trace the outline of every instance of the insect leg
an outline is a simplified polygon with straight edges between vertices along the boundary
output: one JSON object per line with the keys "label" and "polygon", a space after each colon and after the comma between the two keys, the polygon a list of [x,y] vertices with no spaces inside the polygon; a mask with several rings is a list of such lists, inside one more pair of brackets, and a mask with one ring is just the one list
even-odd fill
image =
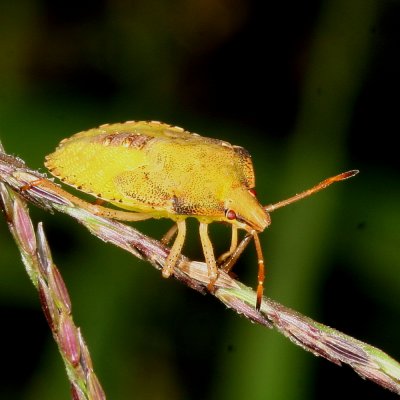
{"label": "insect leg", "polygon": [[178,258],[181,254],[182,249],[184,242],[186,234],[186,224],[185,220],[180,220],[182,221],[177,221],[176,225],[178,230],[177,236],[164,265],[162,272],[163,278],[167,278],[173,273],[173,269],[176,263]]}
{"label": "insect leg", "polygon": [[229,273],[229,272],[232,268],[247,246],[249,242],[254,238],[251,234],[247,234],[242,240],[236,248],[228,260],[225,261],[225,262],[220,268],[224,270],[225,272]]}
{"label": "insect leg", "polygon": [[230,249],[228,251],[224,253],[218,258],[217,263],[220,264],[222,263],[234,253],[237,247],[238,243],[238,229],[233,224],[232,226],[232,232]]}
{"label": "insect leg", "polygon": [[177,223],[176,225],[175,222],[173,226],[171,226],[171,227],[162,238],[161,241],[164,245],[167,245],[171,240],[176,233],[178,229]]}
{"label": "insect leg", "polygon": [[218,276],[218,271],[215,258],[212,244],[208,235],[208,224],[206,223],[200,222],[200,226],[199,230],[201,242],[205,259],[208,269],[208,274],[210,281],[208,287],[209,290],[211,291]]}
{"label": "insect leg", "polygon": [[52,182],[44,178],[40,178],[32,181],[22,187],[21,186],[21,191],[27,191],[37,187],[41,187],[47,189],[65,199],[66,199],[76,206],[81,208],[94,214],[108,218],[127,221],[139,221],[153,218],[152,214],[145,213],[141,213],[117,210],[99,205],[90,203],[75,196],[64,190]]}
{"label": "insect leg", "polygon": [[46,179],[44,178],[39,178],[39,179],[31,181],[31,182],[25,185],[20,188],[21,192],[24,191],[26,191],[32,189],[32,187],[36,186],[40,186],[42,183],[46,181]]}
{"label": "insect leg", "polygon": [[[88,210],[92,212],[96,215],[102,216],[107,218],[119,220],[124,221],[140,221],[153,218],[153,216],[146,213],[141,213],[124,211],[116,210],[106,207],[98,205],[89,204]],[[78,205],[85,208],[80,204]]]}

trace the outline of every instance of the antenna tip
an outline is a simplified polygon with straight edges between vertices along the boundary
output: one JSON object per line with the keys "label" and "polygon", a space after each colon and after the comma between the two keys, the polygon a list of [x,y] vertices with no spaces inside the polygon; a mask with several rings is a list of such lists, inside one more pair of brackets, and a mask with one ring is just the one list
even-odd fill
{"label": "antenna tip", "polygon": [[359,172],[359,170],[351,170],[346,172],[345,172],[339,175],[338,176],[339,179],[337,180],[343,180],[348,179],[358,174]]}

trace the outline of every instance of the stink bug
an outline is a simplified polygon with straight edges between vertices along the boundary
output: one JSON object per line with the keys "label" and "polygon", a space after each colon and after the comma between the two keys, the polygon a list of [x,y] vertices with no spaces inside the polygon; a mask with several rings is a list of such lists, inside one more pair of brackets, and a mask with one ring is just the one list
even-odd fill
{"label": "stink bug", "polygon": [[[211,291],[218,276],[218,267],[229,270],[236,260],[238,245],[238,228],[246,231],[254,240],[258,258],[258,282],[256,308],[260,308],[263,291],[264,271],[264,261],[258,236],[271,222],[269,212],[289,204],[323,189],[332,183],[354,176],[359,171],[350,171],[328,179],[308,190],[276,204],[262,206],[256,198],[254,172],[250,154],[244,148],[219,140],[200,136],[175,126],[153,121],[149,122],[142,121],[116,124],[106,124],[97,128],[77,133],[70,138],[62,140],[55,152],[47,156],[45,165],[53,175],[69,185],[127,211],[92,205],[82,201],[81,206],[95,210],[100,215],[121,220],[137,221],[153,218],[169,218],[175,222],[174,226],[165,236],[163,241],[168,242],[178,232],[162,271],[164,277],[170,276],[181,253],[186,234],[186,217],[198,218],[200,237],[209,277],[209,288]],[[231,244],[229,250],[216,260],[208,232],[208,225],[215,221],[229,223],[232,228]]]}

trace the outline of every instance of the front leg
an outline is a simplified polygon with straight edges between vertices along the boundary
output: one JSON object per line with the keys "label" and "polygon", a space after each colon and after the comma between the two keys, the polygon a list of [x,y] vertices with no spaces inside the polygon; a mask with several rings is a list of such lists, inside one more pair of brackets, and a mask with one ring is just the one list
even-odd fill
{"label": "front leg", "polygon": [[224,263],[235,251],[237,247],[238,239],[238,229],[233,224],[232,226],[232,232],[230,249],[224,253],[219,257],[217,261],[218,265],[220,265]]}

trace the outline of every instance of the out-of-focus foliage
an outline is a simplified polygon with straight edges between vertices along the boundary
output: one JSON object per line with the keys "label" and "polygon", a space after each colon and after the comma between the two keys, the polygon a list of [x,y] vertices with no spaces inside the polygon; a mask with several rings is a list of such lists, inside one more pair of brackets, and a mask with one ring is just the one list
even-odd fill
{"label": "out-of-focus foliage", "polygon": [[[0,3],[0,137],[7,151],[18,154],[36,169],[64,136],[104,123],[136,119],[161,120],[245,146],[254,157],[258,197],[267,204],[286,197],[342,170],[360,168],[360,176],[274,214],[272,227],[261,236],[268,265],[266,294],[308,315],[382,349],[399,360],[400,308],[400,234],[398,149],[394,142],[399,128],[398,103],[400,58],[398,54],[400,3],[387,0],[343,0],[270,2],[235,0],[173,0],[65,2],[28,0]],[[195,294],[171,280],[163,280],[150,266],[96,240],[65,216],[48,214],[32,208],[33,219],[44,221],[53,254],[71,292],[75,318],[85,333],[98,375],[110,399],[265,399],[303,399],[341,397],[351,392],[364,399],[393,398],[391,394],[357,377],[350,369],[339,368],[305,353],[276,333],[253,326],[222,308],[212,299]],[[0,308],[2,312],[3,360],[7,361],[1,377],[0,399],[69,399],[64,370],[35,295],[3,221],[0,225]],[[256,282],[256,260],[250,247],[234,271],[251,285]],[[149,221],[135,225],[159,238],[169,226],[168,221]],[[192,257],[202,257],[195,222],[185,252]],[[211,231],[219,253],[228,245],[229,231],[223,226]]]}

